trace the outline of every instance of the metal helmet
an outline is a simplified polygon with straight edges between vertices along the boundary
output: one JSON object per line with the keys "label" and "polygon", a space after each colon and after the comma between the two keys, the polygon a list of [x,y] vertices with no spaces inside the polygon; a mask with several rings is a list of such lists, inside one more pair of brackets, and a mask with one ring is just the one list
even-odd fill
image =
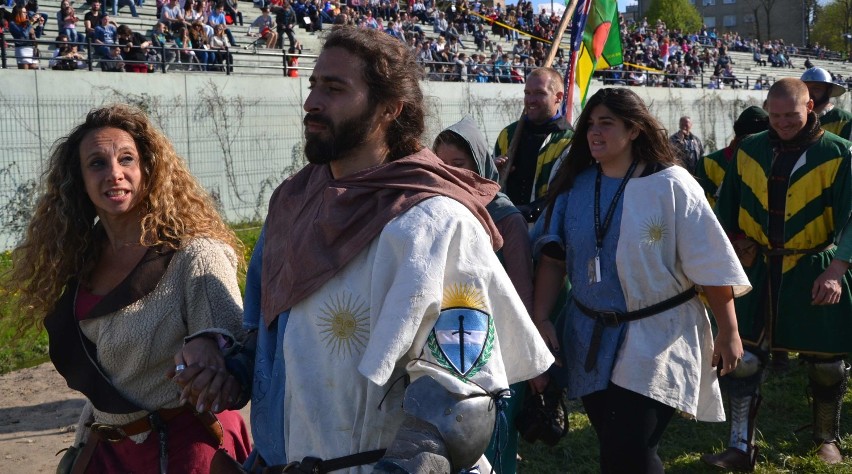
{"label": "metal helmet", "polygon": [[801,76],[801,80],[806,83],[824,83],[831,86],[830,93],[830,97],[837,97],[845,93],[846,89],[845,87],[834,82],[833,81],[830,73],[824,69],[817,67],[813,67],[806,70]]}

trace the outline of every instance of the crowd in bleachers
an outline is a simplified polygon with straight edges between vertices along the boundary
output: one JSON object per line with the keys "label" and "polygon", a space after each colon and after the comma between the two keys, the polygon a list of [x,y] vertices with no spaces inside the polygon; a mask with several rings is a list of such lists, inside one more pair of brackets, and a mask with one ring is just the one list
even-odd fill
{"label": "crowd in bleachers", "polygon": [[[47,66],[59,70],[74,70],[88,67],[87,58],[97,62],[99,68],[105,71],[149,73],[165,63],[206,71],[231,69],[233,62],[232,51],[238,44],[231,29],[233,25],[244,25],[244,19],[237,0],[158,0],[155,13],[156,19],[149,31],[136,31],[128,24],[123,24],[117,13],[121,7],[128,6],[132,17],[140,17],[138,10],[144,6],[143,0],[113,0],[111,15],[98,0],[76,7],[67,0],[62,0],[54,17],[39,11],[37,0],[29,0],[25,3],[16,0],[10,11],[0,6],[0,27],[3,33],[3,49],[7,31],[14,47],[14,60],[19,69],[34,69]],[[251,25],[259,27],[254,33],[249,27],[249,45],[283,48],[278,33],[289,38],[290,52],[301,53],[301,47],[292,30],[298,26],[297,18],[310,18],[320,0],[296,0],[293,4],[280,0],[272,0],[267,4],[256,4],[261,8]],[[58,34],[55,38],[43,36],[50,22]],[[322,27],[319,19],[316,24],[302,24],[309,32]],[[45,47],[53,52],[47,62],[42,51]],[[269,14],[275,12],[275,19]]]}
{"label": "crowd in bleachers", "polygon": [[[111,0],[108,7],[95,0],[78,6],[62,0],[54,14],[41,11],[36,0],[9,0],[6,8],[0,7],[0,25],[14,47],[14,61],[20,69],[45,68],[68,70],[87,68],[91,62],[104,71],[150,72],[165,67],[205,71],[231,71],[234,62],[233,51],[240,46],[289,52],[288,65],[295,66],[303,44],[295,37],[298,30],[311,35],[332,24],[348,24],[366,28],[381,29],[407,43],[422,64],[428,80],[478,82],[523,83],[531,70],[542,65],[561,17],[543,8],[536,13],[531,2],[522,1],[505,7],[497,1],[490,7],[477,0],[438,3],[428,0],[360,0],[253,0],[255,9],[244,12],[237,0],[157,0],[155,5],[145,5],[143,0]],[[670,29],[659,19],[652,26],[646,19],[630,24],[620,23],[624,52],[624,66],[597,73],[605,84],[661,87],[764,88],[770,84],[766,76],[742,78],[742,54],[737,68],[729,52],[748,53],[754,66],[783,69],[810,66],[811,58],[828,58],[834,54],[817,46],[805,51],[779,40],[762,42],[735,34],[716,35],[711,28],[688,34]],[[148,27],[139,23],[121,24],[120,10],[136,18],[140,13],[157,17]],[[552,65],[562,73],[568,68],[561,49]],[[246,24],[248,38],[237,38],[233,27]],[[49,24],[58,36],[44,36]]]}

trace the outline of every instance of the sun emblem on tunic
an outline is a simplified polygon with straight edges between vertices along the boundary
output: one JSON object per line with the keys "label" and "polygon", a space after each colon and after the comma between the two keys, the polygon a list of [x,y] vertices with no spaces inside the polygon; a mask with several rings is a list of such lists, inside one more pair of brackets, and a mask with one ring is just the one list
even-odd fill
{"label": "sun emblem on tunic", "polygon": [[486,306],[480,291],[476,287],[471,284],[463,283],[457,283],[449,286],[444,289],[442,308],[454,308],[458,307],[471,308],[481,310],[485,310]]}
{"label": "sun emblem on tunic", "polygon": [[650,245],[660,245],[668,233],[668,231],[663,221],[662,217],[652,217],[645,224],[643,228],[643,242]]}
{"label": "sun emblem on tunic", "polygon": [[333,297],[323,305],[321,311],[323,315],[318,317],[321,336],[327,347],[338,356],[342,357],[351,356],[365,347],[368,336],[369,307],[358,297],[345,293]]}

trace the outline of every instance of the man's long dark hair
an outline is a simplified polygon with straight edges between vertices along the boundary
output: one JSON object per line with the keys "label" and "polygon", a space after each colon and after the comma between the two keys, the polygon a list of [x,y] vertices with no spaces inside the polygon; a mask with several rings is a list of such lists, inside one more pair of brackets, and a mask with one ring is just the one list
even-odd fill
{"label": "man's long dark hair", "polygon": [[554,204],[558,196],[572,187],[575,179],[583,171],[596,163],[591,154],[588,141],[589,117],[597,105],[604,105],[617,117],[623,121],[627,129],[638,129],[639,133],[636,139],[632,141],[631,149],[633,157],[647,164],[659,163],[665,167],[677,164],[681,164],[670,145],[666,130],[650,112],[639,96],[631,90],[624,88],[602,88],[591,97],[577,120],[570,150],[548,189],[546,223],[548,227]]}
{"label": "man's long dark hair", "polygon": [[400,101],[404,104],[400,115],[390,126],[387,132],[387,142],[390,152],[389,160],[393,161],[416,152],[423,148],[420,139],[425,129],[423,94],[419,82],[423,75],[422,67],[417,63],[414,55],[403,42],[381,31],[340,25],[334,27],[323,45],[323,50],[331,48],[341,48],[359,57],[364,63],[364,78],[368,85],[370,103],[377,105],[393,101]]}

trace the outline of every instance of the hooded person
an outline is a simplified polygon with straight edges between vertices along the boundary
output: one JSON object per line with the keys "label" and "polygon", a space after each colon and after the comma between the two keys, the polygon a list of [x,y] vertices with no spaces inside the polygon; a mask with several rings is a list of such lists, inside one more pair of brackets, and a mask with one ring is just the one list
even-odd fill
{"label": "hooded person", "polygon": [[[532,312],[532,281],[533,271],[531,247],[526,221],[521,213],[504,193],[498,192],[492,200],[485,206],[503,239],[504,244],[497,254],[528,312]],[[448,127],[437,136],[433,144],[433,151],[448,166],[465,169],[496,182],[499,175],[485,138],[472,118],[466,115],[462,120]],[[504,472],[515,472],[517,462],[518,432],[512,427],[505,442],[502,434],[495,432],[486,455],[490,462]],[[507,419],[511,422],[517,415],[526,390],[526,382],[519,382],[511,386],[512,396],[509,400],[505,411]]]}
{"label": "hooded person", "polygon": [[718,196],[718,191],[724,178],[725,170],[732,159],[740,141],[753,134],[768,130],[769,125],[768,114],[761,108],[754,105],[744,110],[735,121],[734,126],[735,135],[727,147],[723,148],[701,158],[697,164],[695,177],[704,190],[710,204],[714,206]]}

